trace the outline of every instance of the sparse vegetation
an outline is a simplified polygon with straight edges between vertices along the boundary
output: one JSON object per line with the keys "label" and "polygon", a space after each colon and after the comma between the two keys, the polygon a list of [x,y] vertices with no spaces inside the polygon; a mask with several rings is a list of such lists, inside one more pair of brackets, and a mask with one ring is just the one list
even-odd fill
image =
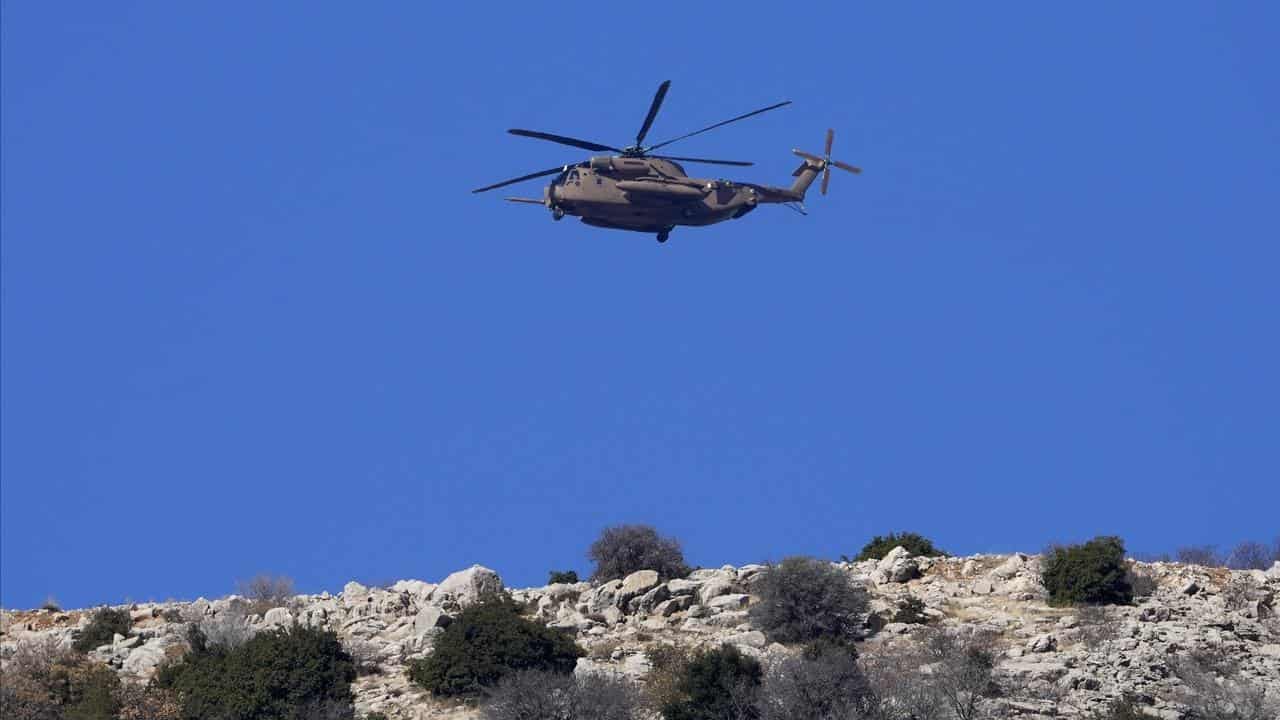
{"label": "sparse vegetation", "polygon": [[232,650],[242,645],[253,637],[256,631],[249,623],[242,609],[234,607],[223,611],[212,617],[203,619],[198,622],[198,629],[204,643],[211,647],[216,647],[225,650]]}
{"label": "sparse vegetation", "polygon": [[237,582],[236,594],[240,595],[248,601],[250,614],[264,615],[268,610],[278,607],[286,607],[295,594],[293,579],[287,577],[261,573],[246,581]]}
{"label": "sparse vegetation", "polygon": [[850,642],[857,636],[868,602],[865,592],[852,584],[844,572],[828,562],[808,557],[790,557],[771,567],[756,581],[755,590],[761,601],[750,610],[750,618],[771,640],[784,643],[803,643],[823,639],[840,643]]}
{"label": "sparse vegetation", "polygon": [[88,625],[80,634],[72,646],[78,652],[85,653],[103,645],[111,644],[116,633],[126,637],[130,630],[132,623],[129,611],[123,608],[117,609],[103,607],[95,611],[91,617]]}
{"label": "sparse vegetation", "polygon": [[1265,686],[1240,678],[1238,660],[1226,654],[1189,653],[1172,661],[1172,670],[1185,688],[1180,699],[1190,708],[1189,716],[1209,720],[1273,720],[1280,715],[1280,702],[1268,697]]}
{"label": "sparse vegetation", "polygon": [[1243,570],[1257,569],[1264,570],[1270,567],[1273,561],[1273,550],[1262,543],[1253,541],[1245,541],[1236,546],[1229,555],[1227,561],[1227,566],[1232,569]]}
{"label": "sparse vegetation", "polygon": [[874,536],[853,559],[854,562],[873,559],[878,560],[883,558],[896,547],[901,546],[914,556],[948,556],[946,552],[935,546],[931,540],[917,533],[910,532],[890,533],[885,536]]}
{"label": "sparse vegetation", "polygon": [[54,596],[48,595],[41,606],[42,610],[53,612],[61,612],[62,610],[61,606]]}
{"label": "sparse vegetation", "polygon": [[864,717],[862,712],[869,704],[871,689],[866,678],[857,663],[856,654],[845,648],[832,645],[816,646],[801,656],[787,658],[773,665],[765,675],[758,703],[760,720],[794,720],[839,719]]}
{"label": "sparse vegetation", "polygon": [[411,680],[438,696],[477,696],[486,688],[492,688],[507,675],[520,670],[538,670],[565,674],[573,671],[577,659],[584,653],[568,635],[522,617],[518,606],[506,596],[494,596],[465,609],[440,635],[431,654],[425,658],[412,661],[408,671]]}
{"label": "sparse vegetation", "polygon": [[156,686],[174,691],[180,697],[183,720],[240,717],[268,720],[299,720],[310,717],[351,718],[353,714],[350,685],[357,675],[352,660],[343,649],[334,632],[295,625],[289,628],[264,631],[232,650],[209,644],[197,627],[190,633],[191,651],[175,664],[162,666],[155,678]]}
{"label": "sparse vegetation", "polygon": [[1209,567],[1221,566],[1223,562],[1216,550],[1216,546],[1210,545],[1200,545],[1198,546],[1187,546],[1178,548],[1176,552],[1176,559],[1178,563],[1198,565]]}
{"label": "sparse vegetation", "polygon": [[1156,580],[1151,575],[1139,568],[1131,564],[1128,568],[1126,574],[1126,578],[1131,588],[1132,592],[1134,598],[1143,598],[1150,597],[1156,590],[1158,585]]}
{"label": "sparse vegetation", "polygon": [[595,583],[623,577],[639,570],[655,570],[664,579],[686,576],[690,570],[685,562],[679,542],[673,538],[661,537],[653,527],[645,525],[620,525],[604,529],[599,537],[590,547],[588,557],[596,564],[591,579]]}
{"label": "sparse vegetation", "polygon": [[549,574],[548,584],[572,584],[580,582],[576,571],[571,570],[563,571],[551,570]]}
{"label": "sparse vegetation", "polygon": [[120,710],[120,681],[111,669],[78,653],[67,651],[51,638],[41,642],[24,642],[19,645],[0,673],[0,716],[8,720],[60,720],[65,717],[80,720],[115,720]]}
{"label": "sparse vegetation", "polygon": [[929,621],[929,617],[925,614],[926,606],[924,602],[914,595],[908,595],[899,606],[892,617],[892,622],[911,624],[925,624]]}
{"label": "sparse vegetation", "polygon": [[1091,604],[1130,604],[1133,598],[1133,590],[1129,582],[1123,542],[1119,537],[1105,536],[1077,545],[1052,547],[1042,559],[1042,581],[1050,596],[1050,603],[1056,605]]}
{"label": "sparse vegetation", "polygon": [[482,714],[485,720],[630,720],[635,714],[638,703],[638,695],[633,685],[620,679],[594,674],[577,677],[571,674],[529,670],[512,673],[503,678],[494,689],[488,691]]}
{"label": "sparse vegetation", "polygon": [[695,655],[682,668],[683,672],[675,685],[675,696],[660,708],[664,720],[754,720],[760,716],[756,706],[757,695],[763,676],[763,670],[758,662],[744,655],[731,645],[724,646]]}

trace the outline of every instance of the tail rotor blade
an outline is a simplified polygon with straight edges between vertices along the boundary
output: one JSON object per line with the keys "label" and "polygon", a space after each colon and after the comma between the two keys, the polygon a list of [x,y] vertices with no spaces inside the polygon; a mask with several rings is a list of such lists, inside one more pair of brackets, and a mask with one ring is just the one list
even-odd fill
{"label": "tail rotor blade", "polygon": [[829,158],[831,153],[834,136],[834,130],[829,128],[826,135],[825,148],[824,155]]}
{"label": "tail rotor blade", "polygon": [[821,186],[821,194],[825,196],[827,194],[830,178],[830,166],[825,166],[823,172],[823,176]]}
{"label": "tail rotor blade", "polygon": [[832,160],[831,165],[855,174],[860,174],[863,170],[859,167],[850,165],[840,161]]}

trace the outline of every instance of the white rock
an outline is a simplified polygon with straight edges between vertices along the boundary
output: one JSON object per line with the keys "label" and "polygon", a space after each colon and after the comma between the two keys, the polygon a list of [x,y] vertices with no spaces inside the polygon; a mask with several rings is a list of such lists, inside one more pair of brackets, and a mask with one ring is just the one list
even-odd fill
{"label": "white rock", "polygon": [[715,609],[725,610],[738,609],[746,607],[749,601],[749,595],[745,594],[725,594],[712,598],[705,606]]}
{"label": "white rock", "polygon": [[478,565],[474,565],[469,568],[451,574],[440,583],[432,594],[432,603],[450,597],[464,607],[474,603],[484,596],[503,591],[504,586],[500,577],[494,570]]}
{"label": "white rock", "polygon": [[746,632],[740,633],[725,638],[724,642],[732,645],[745,646],[756,648],[763,648],[768,644],[765,636],[759,629]]}
{"label": "white rock", "polygon": [[701,582],[682,579],[673,579],[666,584],[669,592],[671,596],[692,595],[697,593],[702,584]]}
{"label": "white rock", "polygon": [[628,601],[651,590],[659,585],[659,574],[653,570],[641,570],[631,574],[624,578],[617,594],[616,603],[619,607],[624,607]]}
{"label": "white rock", "polygon": [[430,599],[431,595],[437,586],[420,580],[399,580],[390,587],[391,591],[406,593],[415,598],[420,602],[424,603]]}
{"label": "white rock", "polygon": [[1276,561],[1266,572],[1266,575],[1271,578],[1280,579],[1280,561]]}
{"label": "white rock", "polygon": [[287,626],[292,625],[294,618],[292,614],[287,608],[278,607],[267,610],[263,618],[264,624],[271,626]]}
{"label": "white rock", "polygon": [[429,631],[435,628],[439,628],[446,627],[452,619],[439,608],[434,606],[427,606],[420,610],[413,619],[413,628],[415,633],[421,633]]}
{"label": "white rock", "polygon": [[1015,576],[1024,568],[1025,562],[1023,556],[1016,554],[1011,556],[1000,565],[994,569],[988,574],[992,577],[999,580],[1007,580]]}
{"label": "white rock", "polygon": [[122,671],[140,677],[148,677],[161,662],[165,660],[165,650],[168,644],[163,638],[156,638],[141,646],[134,649],[123,662]]}
{"label": "white rock", "polygon": [[704,583],[697,593],[701,604],[706,605],[710,605],[710,601],[714,598],[731,593],[733,589],[733,584],[728,580],[720,577],[716,577]]}

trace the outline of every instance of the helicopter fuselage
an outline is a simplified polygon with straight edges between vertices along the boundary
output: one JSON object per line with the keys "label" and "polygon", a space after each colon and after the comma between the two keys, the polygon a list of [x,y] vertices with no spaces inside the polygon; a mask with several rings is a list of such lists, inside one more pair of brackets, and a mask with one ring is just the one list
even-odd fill
{"label": "helicopter fuselage", "polygon": [[663,233],[677,226],[704,226],[744,216],[763,202],[792,202],[801,200],[803,195],[790,190],[722,179],[689,178],[679,164],[671,160],[648,157],[629,157],[625,156],[600,156],[568,167],[544,190],[543,202],[558,220],[564,215],[578,216],[585,223],[594,226],[650,233]]}

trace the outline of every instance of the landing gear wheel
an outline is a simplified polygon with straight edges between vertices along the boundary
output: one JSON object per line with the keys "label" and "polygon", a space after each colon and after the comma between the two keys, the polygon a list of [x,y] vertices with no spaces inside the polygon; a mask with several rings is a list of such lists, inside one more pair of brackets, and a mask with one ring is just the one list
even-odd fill
{"label": "landing gear wheel", "polygon": [[565,216],[565,212],[561,209],[557,207],[552,210],[552,216],[554,221],[560,221]]}
{"label": "landing gear wheel", "polygon": [[668,240],[669,236],[669,231],[664,230],[657,234],[657,241],[660,243],[664,243]]}

